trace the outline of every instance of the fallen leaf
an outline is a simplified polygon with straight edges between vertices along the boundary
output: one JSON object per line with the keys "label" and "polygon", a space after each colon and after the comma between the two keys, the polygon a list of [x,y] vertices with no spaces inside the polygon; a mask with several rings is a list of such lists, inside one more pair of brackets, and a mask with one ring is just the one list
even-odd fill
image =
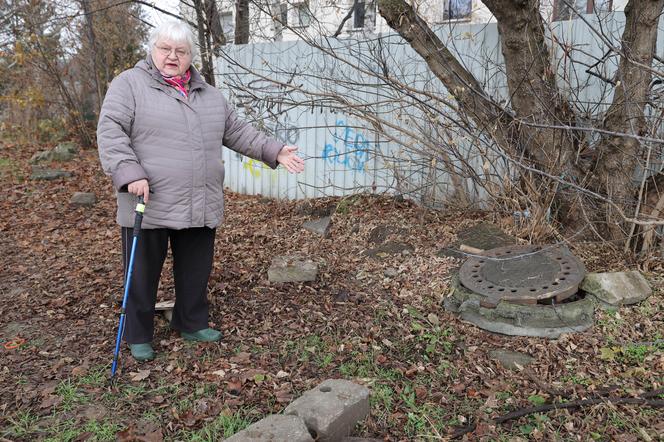
{"label": "fallen leaf", "polygon": [[40,409],[46,409],[58,406],[59,405],[63,402],[63,398],[60,396],[52,395],[47,397],[42,401],[40,405]]}
{"label": "fallen leaf", "polygon": [[76,377],[84,376],[87,372],[89,368],[87,364],[83,364],[81,365],[73,368],[71,374]]}
{"label": "fallen leaf", "polygon": [[137,372],[131,372],[130,375],[131,380],[137,382],[135,381],[140,381],[144,380],[148,378],[150,374],[150,370],[140,370]]}
{"label": "fallen leaf", "polygon": [[422,400],[427,397],[428,393],[427,389],[425,387],[419,386],[415,388],[415,392],[417,399],[418,399]]}
{"label": "fallen leaf", "polygon": [[229,361],[238,364],[242,364],[247,363],[250,361],[251,353],[241,352],[236,355],[230,358]]}

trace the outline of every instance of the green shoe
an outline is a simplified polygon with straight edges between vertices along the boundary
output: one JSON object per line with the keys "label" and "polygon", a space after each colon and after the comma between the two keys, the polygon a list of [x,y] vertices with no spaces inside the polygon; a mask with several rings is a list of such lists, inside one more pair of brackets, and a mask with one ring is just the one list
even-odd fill
{"label": "green shoe", "polygon": [[190,341],[207,342],[215,342],[220,340],[222,336],[221,332],[210,328],[206,328],[192,333],[181,332],[181,336],[186,340]]}
{"label": "green shoe", "polygon": [[140,344],[129,344],[132,356],[138,361],[147,361],[155,359],[155,354],[153,349],[151,343],[142,343]]}

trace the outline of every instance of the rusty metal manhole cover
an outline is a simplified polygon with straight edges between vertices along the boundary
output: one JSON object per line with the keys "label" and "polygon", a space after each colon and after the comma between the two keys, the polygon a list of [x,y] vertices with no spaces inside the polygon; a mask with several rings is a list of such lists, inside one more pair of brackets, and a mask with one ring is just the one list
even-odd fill
{"label": "rusty metal manhole cover", "polygon": [[585,275],[585,268],[582,262],[578,259],[564,246],[520,246],[516,245],[487,250],[482,257],[471,257],[462,266],[460,272],[461,283],[467,288],[485,297],[481,302],[482,307],[494,308],[501,300],[519,304],[536,304],[538,300],[554,298],[556,302],[560,302],[576,293],[581,282]]}

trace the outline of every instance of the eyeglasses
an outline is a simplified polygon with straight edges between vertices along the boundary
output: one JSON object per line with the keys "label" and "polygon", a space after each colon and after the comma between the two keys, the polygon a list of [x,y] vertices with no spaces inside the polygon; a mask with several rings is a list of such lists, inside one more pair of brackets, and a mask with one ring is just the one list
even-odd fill
{"label": "eyeglasses", "polygon": [[173,48],[161,46],[156,46],[155,44],[155,47],[161,55],[165,56],[169,56],[172,52],[174,52],[177,58],[182,58],[188,56],[190,53],[190,51],[184,49],[178,48],[173,49]]}

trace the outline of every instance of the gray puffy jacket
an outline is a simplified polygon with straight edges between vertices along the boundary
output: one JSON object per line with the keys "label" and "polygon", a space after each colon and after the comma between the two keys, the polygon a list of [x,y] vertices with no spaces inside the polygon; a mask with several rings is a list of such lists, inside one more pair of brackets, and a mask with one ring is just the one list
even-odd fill
{"label": "gray puffy jacket", "polygon": [[117,220],[120,226],[133,227],[135,196],[120,191],[131,182],[142,179],[148,179],[151,191],[142,227],[180,229],[205,226],[215,228],[222,222],[224,205],[223,194],[224,166],[222,159],[222,144],[242,154],[264,162],[273,168],[277,167],[277,155],[284,145],[241,121],[219,90],[207,84],[192,66],[189,99],[183,97],[172,87],[166,84],[149,56],[133,68],[123,72],[113,80],[103,102],[97,130],[97,138],[101,163],[105,173],[111,176],[116,190],[118,203]]}

